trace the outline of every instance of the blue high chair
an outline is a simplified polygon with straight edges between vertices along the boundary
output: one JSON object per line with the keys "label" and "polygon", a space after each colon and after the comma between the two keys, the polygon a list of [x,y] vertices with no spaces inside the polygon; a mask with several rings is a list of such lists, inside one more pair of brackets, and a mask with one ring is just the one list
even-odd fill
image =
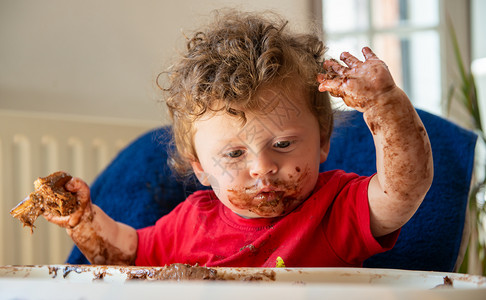
{"label": "blue high chair", "polygon": [[[403,227],[395,247],[391,250],[374,256],[365,261],[364,267],[436,271],[448,272],[456,270],[464,252],[466,210],[474,160],[474,152],[477,135],[458,126],[447,120],[424,111],[418,110],[430,138],[434,161],[434,178],[433,183],[425,199],[411,220]],[[167,151],[171,146],[169,142],[171,135],[169,127],[162,127],[151,131],[141,136],[125,148],[97,178],[91,186],[92,200],[114,219],[137,228],[145,227],[153,224],[162,216],[169,212],[195,190],[204,188],[195,181],[183,182],[174,175],[167,164]],[[337,112],[335,129],[331,138],[331,148],[327,161],[321,165],[321,171],[339,169],[363,175],[371,175],[376,172],[375,149],[371,134],[364,121],[361,113],[354,111]],[[85,264],[89,263],[75,246],[66,262],[73,264]]]}

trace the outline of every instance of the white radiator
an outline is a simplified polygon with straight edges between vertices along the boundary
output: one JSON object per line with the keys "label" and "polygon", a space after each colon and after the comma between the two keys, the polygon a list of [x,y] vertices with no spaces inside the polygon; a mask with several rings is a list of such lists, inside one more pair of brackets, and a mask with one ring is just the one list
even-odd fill
{"label": "white radiator", "polygon": [[43,217],[39,217],[36,222],[33,235],[28,227],[23,228],[19,221],[10,216],[9,211],[19,202],[33,190],[33,183],[36,178],[45,176],[57,170],[63,170],[74,176],[82,178],[90,185],[96,176],[126,144],[144,132],[159,124],[116,124],[112,122],[106,122],[69,119],[65,117],[42,116],[23,113],[14,113],[0,110],[0,265],[14,265],[53,264],[64,263],[73,245],[65,230],[47,222]]}

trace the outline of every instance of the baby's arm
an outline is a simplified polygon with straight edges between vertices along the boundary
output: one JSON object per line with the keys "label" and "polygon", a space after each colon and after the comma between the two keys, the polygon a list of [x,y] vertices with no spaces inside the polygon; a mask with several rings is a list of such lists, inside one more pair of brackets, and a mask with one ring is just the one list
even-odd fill
{"label": "baby's arm", "polygon": [[131,227],[113,220],[107,215],[97,206],[91,203],[89,188],[85,182],[78,178],[72,178],[65,186],[66,189],[76,194],[77,199],[80,203],[80,208],[70,215],[63,217],[55,216],[48,214],[43,214],[47,220],[60,226],[65,227],[67,232],[81,251],[92,264],[117,265],[133,265],[135,260],[138,240],[136,230]]}
{"label": "baby's arm", "polygon": [[377,165],[377,175],[371,179],[368,193],[371,218],[371,230],[375,237],[383,236],[394,231],[404,225],[413,215],[420,205],[432,183],[433,175],[433,164],[431,147],[426,130],[414,108],[405,93],[396,86],[386,65],[366,46],[362,51],[365,58],[364,63],[345,51],[340,58],[347,66],[340,65],[337,61],[327,60],[324,64],[325,74],[318,75],[319,91],[329,91],[332,95],[341,97],[348,106],[362,112],[365,120],[373,136],[376,149]]}

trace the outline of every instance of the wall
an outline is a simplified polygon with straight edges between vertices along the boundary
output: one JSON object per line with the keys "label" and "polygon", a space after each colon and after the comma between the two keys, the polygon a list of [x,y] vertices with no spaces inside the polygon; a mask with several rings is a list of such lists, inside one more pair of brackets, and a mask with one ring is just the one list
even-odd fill
{"label": "wall", "polygon": [[131,119],[140,122],[160,122],[162,110],[157,103],[158,95],[154,82],[155,76],[169,64],[184,42],[183,32],[194,29],[197,24],[206,20],[209,12],[219,7],[236,7],[246,10],[272,9],[281,13],[300,26],[306,25],[311,14],[311,1],[285,0],[263,1],[259,0],[205,1],[184,0],[172,1],[150,0],[133,1],[123,0],[86,0],[82,1],[66,0],[1,0],[0,6],[0,109],[72,114],[105,118]]}
{"label": "wall", "polygon": [[23,228],[20,222],[12,217],[8,212],[34,189],[33,183],[36,178],[45,176],[59,170],[63,170],[90,183],[123,147],[137,136],[150,128],[133,124],[113,124],[106,122],[97,122],[83,118],[51,116],[23,112],[13,113],[0,112],[0,265],[49,264],[63,263],[74,244],[62,228],[49,224],[41,216],[35,223],[34,235],[27,227]]}

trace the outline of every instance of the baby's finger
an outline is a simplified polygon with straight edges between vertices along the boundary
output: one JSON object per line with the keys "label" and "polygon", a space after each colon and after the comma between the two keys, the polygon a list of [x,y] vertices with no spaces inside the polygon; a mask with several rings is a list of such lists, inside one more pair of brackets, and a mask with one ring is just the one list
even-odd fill
{"label": "baby's finger", "polygon": [[78,210],[67,216],[60,216],[54,215],[48,212],[44,212],[43,215],[46,220],[59,226],[66,228],[71,228],[75,227],[79,223],[82,218],[84,213],[86,213],[82,210],[78,209]]}
{"label": "baby's finger", "polygon": [[73,177],[67,184],[66,182],[65,188],[69,191],[75,193],[78,199],[81,203],[88,202],[86,201],[90,199],[90,190],[88,186],[84,181],[79,178]]}
{"label": "baby's finger", "polygon": [[362,62],[348,52],[343,52],[340,57],[340,58],[347,66],[351,68],[358,67]]}
{"label": "baby's finger", "polygon": [[78,210],[71,214],[68,222],[67,223],[68,226],[72,228],[79,224],[85,212],[84,210],[78,209]]}
{"label": "baby's finger", "polygon": [[57,216],[50,214],[52,213],[44,212],[43,215],[46,220],[50,222],[58,225],[64,227],[68,224],[70,216]]}
{"label": "baby's finger", "polygon": [[325,79],[326,81],[326,75],[324,74],[318,74],[317,77],[317,81],[320,83],[324,81]]}
{"label": "baby's finger", "polygon": [[336,73],[339,75],[343,76],[346,70],[346,67],[342,65],[337,61],[334,59],[329,59],[331,60],[326,60],[323,65],[325,70],[326,70],[326,73],[332,73],[330,74]]}
{"label": "baby's finger", "polygon": [[342,97],[343,95],[343,93],[341,89],[341,82],[333,80],[326,80],[321,83],[320,84],[318,88],[320,92],[328,91],[332,95],[336,97]]}
{"label": "baby's finger", "polygon": [[364,47],[362,50],[362,52],[366,60],[373,59],[379,59],[373,51],[368,47]]}
{"label": "baby's finger", "polygon": [[79,191],[82,187],[82,185],[83,181],[81,179],[74,177],[72,179],[68,181],[65,185],[65,188],[69,191],[74,193]]}

